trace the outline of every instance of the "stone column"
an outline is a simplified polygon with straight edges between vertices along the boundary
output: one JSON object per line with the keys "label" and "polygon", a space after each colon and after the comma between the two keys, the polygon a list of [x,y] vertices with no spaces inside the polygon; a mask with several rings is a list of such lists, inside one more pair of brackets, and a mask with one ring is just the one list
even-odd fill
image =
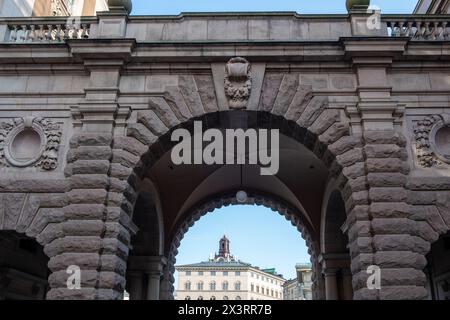
{"label": "stone column", "polygon": [[[127,181],[127,177],[122,174],[120,179],[114,176],[113,164],[118,161],[113,149],[117,115],[122,108],[118,103],[120,74],[126,57],[131,51],[131,44],[127,41],[102,48],[93,43],[86,44],[91,47],[87,50],[85,44],[77,43],[70,43],[71,54],[84,62],[90,73],[90,81],[86,84],[84,101],[71,108],[74,119],[74,133],[70,141],[70,149],[68,153],[65,173],[69,182],[69,189],[66,194],[68,204],[64,208],[64,219],[61,237],[44,248],[50,257],[49,268],[53,272],[49,278],[51,289],[48,294],[48,299],[98,299],[102,300],[123,299],[125,284],[126,264],[131,236],[135,229],[130,219],[134,194]],[[70,290],[66,284],[69,276],[66,271],[69,266],[78,266],[81,273],[81,288]],[[96,59],[97,54],[102,58]]]}
{"label": "stone column", "polygon": [[[429,244],[424,237],[424,233],[416,222],[410,219],[411,209],[407,203],[406,181],[409,173],[408,156],[406,149],[406,140],[403,135],[403,106],[393,99],[387,71],[391,66],[395,56],[403,54],[406,44],[405,40],[398,39],[386,42],[384,38],[370,38],[370,48],[359,41],[345,40],[345,49],[355,68],[358,80],[358,95],[359,101],[356,106],[347,106],[347,113],[351,119],[353,134],[360,135],[364,144],[362,152],[364,161],[355,168],[354,175],[364,183],[359,185],[359,192],[353,192],[346,200],[346,206],[349,213],[344,230],[348,232],[352,259],[352,268],[355,299],[422,299],[426,297],[424,268],[426,264],[425,254],[429,249]],[[374,266],[379,267],[381,271],[381,288],[372,288],[367,286],[368,268]],[[383,52],[383,55],[374,56],[374,52]],[[356,183],[350,179],[349,185]]]}
{"label": "stone column", "polygon": [[130,300],[143,300],[144,278],[144,273],[139,271],[129,271],[128,274],[129,288]]}
{"label": "stone column", "polygon": [[146,294],[145,297],[146,300],[161,300],[161,279],[165,265],[168,263],[165,257],[159,256],[131,256],[129,259],[129,272],[138,272],[147,276],[147,286],[144,290]]}
{"label": "stone column", "polygon": [[337,282],[337,270],[335,269],[327,269],[323,271],[325,279],[326,300],[338,300],[339,298]]}
{"label": "stone column", "polygon": [[353,300],[353,292],[352,277],[351,270],[347,268],[345,268],[341,270],[342,280],[342,299],[345,300]]}

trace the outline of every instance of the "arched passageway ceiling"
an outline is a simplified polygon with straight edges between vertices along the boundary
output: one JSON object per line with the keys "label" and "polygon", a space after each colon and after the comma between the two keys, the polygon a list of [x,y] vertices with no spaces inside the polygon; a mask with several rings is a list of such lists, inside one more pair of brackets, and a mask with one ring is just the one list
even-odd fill
{"label": "arched passageway ceiling", "polygon": [[320,229],[320,216],[322,198],[328,175],[328,170],[322,162],[316,158],[314,154],[297,141],[284,135],[280,135],[280,170],[276,176],[261,176],[259,167],[254,165],[247,165],[243,166],[242,186],[239,165],[187,165],[173,166],[170,152],[166,152],[150,169],[147,176],[158,186],[165,219],[166,233],[170,234],[173,227],[182,216],[195,205],[205,201],[215,195],[241,189],[253,190],[276,197],[296,208],[297,212],[305,213],[305,218],[315,231]]}

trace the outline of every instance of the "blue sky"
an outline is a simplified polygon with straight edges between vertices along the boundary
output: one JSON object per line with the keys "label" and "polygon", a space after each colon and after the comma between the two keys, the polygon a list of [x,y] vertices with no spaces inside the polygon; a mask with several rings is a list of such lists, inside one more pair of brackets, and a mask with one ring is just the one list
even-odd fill
{"label": "blue sky", "polygon": [[288,221],[278,213],[264,207],[254,206],[229,206],[217,210],[204,216],[187,232],[181,243],[177,260],[178,265],[207,261],[211,253],[218,252],[219,241],[225,233],[231,242],[231,253],[235,255],[241,260],[262,268],[269,268],[274,267],[287,278],[295,278],[295,263],[310,262],[310,258],[305,243],[297,229]]}
{"label": "blue sky", "polygon": [[[133,15],[148,15],[177,14],[181,12],[209,12],[232,11],[294,11],[305,14],[318,13],[346,13],[345,4],[345,0],[280,0],[276,1],[270,0],[247,1],[237,0],[218,1],[216,0],[166,0],[162,1],[148,0],[133,0]],[[382,13],[412,13],[417,0],[372,0],[371,3],[382,9]]]}

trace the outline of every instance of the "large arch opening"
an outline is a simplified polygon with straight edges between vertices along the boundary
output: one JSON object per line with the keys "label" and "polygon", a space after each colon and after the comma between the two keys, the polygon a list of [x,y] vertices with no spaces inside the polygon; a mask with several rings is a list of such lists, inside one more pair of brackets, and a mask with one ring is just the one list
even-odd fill
{"label": "large arch opening", "polygon": [[[255,204],[266,205],[288,216],[295,226],[301,228],[308,241],[314,273],[313,280],[314,299],[325,299],[325,285],[321,255],[321,240],[322,220],[330,217],[336,221],[328,223],[324,230],[340,229],[339,224],[345,222],[345,207],[341,198],[333,197],[328,202],[339,212],[339,216],[321,214],[326,191],[331,179],[339,186],[345,185],[346,178],[341,175],[341,168],[337,163],[334,156],[328,149],[328,145],[336,141],[347,132],[344,127],[324,141],[318,138],[318,134],[323,133],[333,125],[332,121],[328,122],[313,133],[294,122],[267,112],[243,111],[226,111],[209,114],[190,120],[175,127],[159,138],[142,158],[134,173],[142,181],[150,181],[155,190],[152,201],[160,204],[161,222],[159,231],[159,239],[163,239],[161,255],[152,259],[158,261],[157,266],[147,267],[147,273],[157,273],[162,268],[163,274],[159,282],[159,299],[173,299],[174,277],[177,249],[184,234],[202,215],[224,205],[235,203],[237,191],[244,190],[247,194],[246,204]],[[170,138],[175,129],[183,128],[194,135],[195,120],[200,122],[204,132],[209,129],[217,129],[223,132],[228,129],[279,129],[279,171],[272,175],[261,175],[261,165],[248,163],[242,164],[186,164],[174,165],[171,156],[171,150],[177,144]],[[153,209],[148,206],[142,206],[138,197],[134,210],[136,230],[148,230],[147,221],[136,219],[140,216],[148,216]],[[348,240],[333,230],[327,240],[329,243],[334,236],[340,237],[337,241],[347,248]],[[342,299],[348,297],[344,293],[330,298]],[[141,184],[134,182],[130,182],[140,192]],[[249,159],[252,155],[246,148],[245,159]],[[339,254],[348,254],[348,249],[340,249]],[[192,143],[192,154],[196,147]],[[202,147],[208,144],[204,141]]]}
{"label": "large arch opening", "polygon": [[45,300],[47,292],[49,288],[48,279],[50,272],[47,265],[49,260],[45,254],[42,247],[37,241],[22,234],[12,231],[0,231],[0,300]]}
{"label": "large arch opening", "polygon": [[428,299],[433,300],[450,300],[450,231],[446,234],[441,236],[438,241],[432,244],[431,250],[427,256],[428,263],[425,271],[424,269],[427,280]]}
{"label": "large arch opening", "polygon": [[176,269],[176,300],[225,300],[311,300],[311,258],[305,237],[301,232],[302,228],[297,226],[295,221],[290,220],[289,211],[281,212],[263,205],[247,204],[243,205],[238,203],[224,206],[204,215],[185,234],[178,250]]}

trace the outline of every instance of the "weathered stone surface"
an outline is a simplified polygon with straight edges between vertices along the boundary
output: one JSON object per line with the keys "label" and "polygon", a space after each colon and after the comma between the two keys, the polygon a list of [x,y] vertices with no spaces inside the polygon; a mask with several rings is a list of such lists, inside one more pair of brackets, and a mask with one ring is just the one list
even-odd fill
{"label": "weathered stone surface", "polygon": [[427,264],[426,258],[422,255],[414,252],[406,251],[386,251],[382,252],[377,252],[374,254],[375,258],[375,264],[383,269],[385,268],[389,268],[393,269],[398,268],[411,268],[419,270],[423,270]]}
{"label": "weathered stone surface", "polygon": [[362,144],[361,137],[353,135],[349,135],[351,136],[344,136],[342,137],[327,148],[336,156],[344,153],[355,148],[363,147],[362,146]]}
{"label": "weathered stone surface", "polygon": [[79,160],[71,164],[71,175],[82,174],[107,174],[109,169],[110,163],[108,160]]}
{"label": "weathered stone surface", "polygon": [[138,140],[131,137],[115,137],[114,140],[114,149],[121,149],[129,152],[135,155],[140,157],[142,155],[146,152],[147,152],[149,147]]}
{"label": "weathered stone surface", "polygon": [[149,106],[152,110],[156,111],[155,112],[164,124],[169,128],[169,127],[173,127],[179,124],[181,119],[177,117],[177,116],[164,98],[150,97],[149,100]]}
{"label": "weathered stone surface", "polygon": [[156,113],[151,110],[147,110],[143,111],[139,111],[137,115],[137,121],[145,125],[155,136],[160,136],[165,134],[168,130],[167,126],[162,122],[156,114]]}
{"label": "weathered stone surface", "polygon": [[424,287],[416,286],[390,286],[382,289],[380,293],[380,299],[385,300],[420,300],[424,299],[428,296],[428,292]]}
{"label": "weathered stone surface", "polygon": [[317,135],[321,135],[322,134],[332,125],[340,120],[340,111],[336,109],[328,109],[323,112],[309,128],[310,131]]}
{"label": "weathered stone surface", "polygon": [[72,220],[91,219],[99,219],[99,220],[103,217],[105,210],[105,204],[72,204],[63,208],[64,216],[68,219]]}
{"label": "weathered stone surface", "polygon": [[377,251],[412,251],[418,253],[424,254],[424,255],[428,253],[430,249],[430,243],[418,237],[405,234],[396,234],[392,235],[375,235],[373,239],[373,245]]}
{"label": "weathered stone surface", "polygon": [[351,166],[343,168],[343,175],[350,179],[355,179],[357,178],[365,175],[365,165],[362,161],[361,163],[357,163]]}
{"label": "weathered stone surface", "polygon": [[371,215],[376,218],[404,218],[409,217],[412,209],[408,204],[403,202],[397,203],[392,202],[388,203],[378,202],[379,203],[371,203],[370,208]]}
{"label": "weathered stone surface", "polygon": [[114,177],[120,179],[127,179],[131,174],[133,170],[133,169],[127,166],[125,166],[119,163],[111,163],[110,173],[111,177]]}
{"label": "weathered stone surface", "polygon": [[364,149],[368,158],[401,158],[401,160],[404,156],[404,149],[394,144],[372,144],[364,146]]}
{"label": "weathered stone surface", "polygon": [[106,189],[109,184],[109,180],[107,175],[103,174],[79,174],[71,176],[69,180],[71,188],[76,189]]}
{"label": "weathered stone surface", "polygon": [[73,148],[77,148],[80,146],[110,146],[112,142],[112,134],[110,134],[103,132],[96,133],[94,132],[81,132],[83,133],[78,133],[73,136],[70,142],[70,147]]}
{"label": "weathered stone surface", "polygon": [[298,125],[302,127],[306,128],[310,127],[323,111],[325,110],[328,99],[325,97],[321,96],[317,96],[312,99],[303,112],[297,122]]}
{"label": "weathered stone surface", "polygon": [[379,172],[381,173],[369,173],[367,176],[367,180],[371,187],[403,187],[406,183],[407,178],[404,174],[392,172],[393,173],[385,173]]}
{"label": "weathered stone surface", "polygon": [[137,165],[140,160],[140,158],[127,151],[118,149],[114,149],[113,152],[112,163],[117,163],[129,168],[133,168]]}
{"label": "weathered stone surface", "polygon": [[85,270],[86,271],[91,270],[95,270],[99,267],[100,257],[98,253],[71,253],[65,252],[65,253],[58,255],[54,257],[51,257],[48,265],[50,270],[54,271],[67,270],[68,266],[74,265],[79,266],[81,270]]}
{"label": "weathered stone surface", "polygon": [[287,120],[297,121],[312,98],[312,86],[308,85],[299,85],[288,109],[284,116]]}
{"label": "weathered stone surface", "polygon": [[366,160],[367,169],[369,173],[386,172],[401,173],[408,174],[409,168],[405,162],[400,159],[396,158],[376,159],[372,158]]}
{"label": "weathered stone surface", "polygon": [[96,236],[100,237],[104,229],[104,223],[100,220],[71,220],[64,222],[62,227],[65,235],[78,236]]}
{"label": "weathered stone surface", "polygon": [[67,156],[67,160],[70,164],[70,162],[74,162],[78,160],[109,160],[111,156],[111,148],[108,146],[81,146],[76,149],[70,149]]}
{"label": "weathered stone surface", "polygon": [[299,74],[285,74],[279,88],[279,91],[274,102],[272,113],[278,115],[284,115],[289,107],[296,93],[297,88],[299,84]]}
{"label": "weathered stone surface", "polygon": [[66,236],[63,238],[56,239],[47,245],[44,250],[48,257],[53,257],[66,252],[77,253],[98,253],[102,248],[102,240],[100,236]]}
{"label": "weathered stone surface", "polygon": [[276,74],[270,73],[266,74],[262,90],[260,103],[259,108],[260,111],[266,111],[268,112],[272,110],[276,98],[281,84],[284,76],[283,74]]}
{"label": "weathered stone surface", "polygon": [[409,219],[403,218],[394,218],[386,219],[380,218],[376,218],[372,220],[372,228],[376,234],[400,234],[415,235],[415,222]]}
{"label": "weathered stone surface", "polygon": [[185,101],[178,87],[168,86],[170,87],[166,87],[166,92],[164,95],[166,101],[175,115],[176,115],[179,121],[183,122],[193,117],[192,110],[190,110]]}
{"label": "weathered stone surface", "polygon": [[195,117],[203,115],[205,112],[201,98],[198,91],[194,77],[191,75],[179,75],[179,85],[180,91],[185,101],[191,112]]}
{"label": "weathered stone surface", "polygon": [[364,138],[366,142],[366,144],[370,145],[379,144],[394,144],[402,147],[406,146],[406,139],[400,134],[398,132],[390,131],[372,130],[374,131],[365,131],[364,134]]}
{"label": "weathered stone surface", "polygon": [[332,144],[344,136],[349,134],[349,124],[344,122],[339,122],[341,123],[337,123],[333,124],[330,128],[328,128],[326,132],[320,136],[319,135],[319,140],[326,145],[328,145]]}
{"label": "weathered stone surface", "polygon": [[104,203],[106,199],[107,192],[106,190],[98,189],[93,190],[79,189],[75,189],[73,190],[72,190],[67,194],[69,202],[72,204],[86,203],[87,204],[91,203],[94,204],[100,204]]}
{"label": "weathered stone surface", "polygon": [[[45,228],[42,230],[38,230],[38,236],[37,234],[36,239],[41,245],[45,246],[46,244],[51,242],[56,239],[64,236],[64,231],[63,233],[62,227],[60,223],[50,223],[52,224],[47,224]],[[45,221],[41,221],[42,225],[45,225],[46,223]]]}
{"label": "weathered stone surface", "polygon": [[50,300],[96,300],[98,296],[98,290],[94,288],[83,288],[83,287],[79,290],[69,290],[66,285],[64,288],[52,288],[47,294],[47,299]]}
{"label": "weathered stone surface", "polygon": [[437,193],[434,191],[409,191],[407,195],[408,199],[408,203],[416,205],[422,205],[435,204],[437,201]]}
{"label": "weathered stone surface", "polygon": [[147,127],[140,123],[133,123],[128,125],[127,131],[127,135],[130,136],[134,137],[142,143],[147,146],[150,146],[157,141],[157,138]]}
{"label": "weathered stone surface", "polygon": [[209,75],[195,75],[194,77],[198,90],[206,113],[213,112],[218,112],[218,107],[217,102],[215,94],[215,89],[213,85],[213,78]]}
{"label": "weathered stone surface", "polygon": [[413,220],[422,221],[427,221],[433,229],[439,234],[444,234],[448,231],[450,226],[446,222],[443,218],[437,207],[433,205],[429,206],[411,206],[411,214],[409,218]]}
{"label": "weathered stone surface", "polygon": [[11,193],[53,193],[53,194],[66,191],[68,184],[67,180],[61,179],[23,179],[19,178],[15,179],[7,178],[9,179],[4,179],[0,178],[0,192]]}
{"label": "weathered stone surface", "polygon": [[378,202],[402,202],[406,201],[407,197],[407,193],[405,189],[401,187],[384,187],[379,188],[377,187],[375,188],[370,188],[369,192],[369,196],[371,200],[371,201]]}
{"label": "weathered stone surface", "polygon": [[339,164],[343,167],[347,167],[355,164],[364,161],[364,155],[363,157],[362,149],[358,148],[354,148],[354,149],[348,151],[342,154],[337,156],[336,158]]}

